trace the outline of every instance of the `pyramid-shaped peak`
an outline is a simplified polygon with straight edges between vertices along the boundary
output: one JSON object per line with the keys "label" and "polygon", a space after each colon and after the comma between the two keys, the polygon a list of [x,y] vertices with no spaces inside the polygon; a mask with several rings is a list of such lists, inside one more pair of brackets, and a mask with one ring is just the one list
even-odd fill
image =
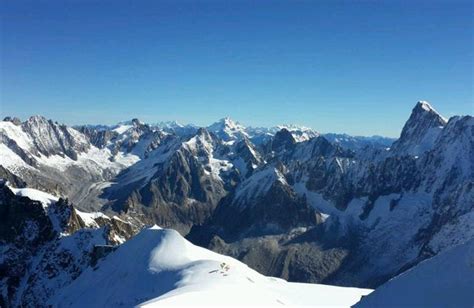
{"label": "pyramid-shaped peak", "polygon": [[444,125],[447,123],[447,119],[443,117],[440,113],[435,110],[429,102],[425,101],[418,101],[412,111],[412,115],[415,114],[425,113],[429,113],[433,115],[436,115],[440,122]]}
{"label": "pyramid-shaped peak", "polygon": [[46,122],[48,121],[44,116],[40,115],[33,115],[28,118],[28,122]]}
{"label": "pyramid-shaped peak", "polygon": [[426,101],[419,101],[414,107],[410,116],[403,128],[399,139],[395,141],[392,147],[392,153],[395,153],[399,155],[419,155],[429,150],[433,147],[435,141],[441,131],[448,121],[443,117]]}
{"label": "pyramid-shaped peak", "polygon": [[416,105],[416,107],[421,108],[427,111],[430,111],[435,109],[428,103],[430,102],[424,101],[418,101]]}
{"label": "pyramid-shaped peak", "polygon": [[233,120],[229,117],[225,117],[216,122],[208,127],[208,131],[212,132],[225,141],[242,139],[244,136],[248,136],[247,131],[246,133],[246,128],[239,123]]}
{"label": "pyramid-shaped peak", "polygon": [[217,123],[221,124],[224,127],[234,128],[235,127],[242,127],[242,125],[238,122],[233,120],[231,117],[227,116],[218,121]]}

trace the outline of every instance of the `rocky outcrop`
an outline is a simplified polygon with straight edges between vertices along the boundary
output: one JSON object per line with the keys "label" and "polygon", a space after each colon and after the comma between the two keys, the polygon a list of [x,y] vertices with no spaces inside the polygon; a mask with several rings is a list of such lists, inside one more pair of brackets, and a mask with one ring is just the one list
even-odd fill
{"label": "rocky outcrop", "polygon": [[109,143],[112,139],[117,137],[118,133],[111,130],[103,129],[98,129],[93,127],[87,126],[80,126],[76,128],[82,133],[89,139],[90,143],[100,149],[104,149]]}
{"label": "rocky outcrop", "polygon": [[[201,224],[208,218],[219,201],[227,194],[226,183],[232,178],[237,179],[235,172],[229,169],[228,161],[218,159],[218,142],[204,129],[200,129],[194,137],[182,144],[171,141],[170,147],[177,147],[173,152],[167,151],[163,153],[162,162],[154,164],[145,184],[141,179],[132,178],[133,183],[128,186],[133,188],[130,193],[126,193],[119,187],[112,187],[108,190],[109,198],[118,198],[113,206],[115,210],[131,213],[140,213],[145,216],[144,220],[149,223],[154,222],[162,226],[175,228],[186,233],[193,224]],[[128,178],[135,173],[132,168],[121,176]],[[142,168],[141,164],[137,165],[137,169]],[[126,199],[119,199],[122,195]]]}
{"label": "rocky outcrop", "polygon": [[12,122],[13,124],[18,126],[21,125],[22,122],[21,121],[18,117],[12,117],[8,116],[3,119],[3,121],[5,121]]}
{"label": "rocky outcrop", "polygon": [[7,169],[0,165],[0,179],[2,179],[7,182],[13,187],[18,188],[23,188],[27,185],[25,181],[20,178],[20,177],[14,174]]}
{"label": "rocky outcrop", "polygon": [[[101,218],[96,221],[98,227],[92,228],[87,224],[91,221],[85,221],[67,200],[63,199],[47,204],[24,197],[15,195],[3,180],[0,184],[0,250],[2,254],[0,261],[0,302],[3,307],[42,307],[49,298],[60,288],[68,284],[80,275],[83,270],[95,262],[99,256],[94,247],[98,245],[115,245],[124,241],[136,233],[138,229],[117,218]],[[121,236],[122,241],[117,241],[117,235]]]}

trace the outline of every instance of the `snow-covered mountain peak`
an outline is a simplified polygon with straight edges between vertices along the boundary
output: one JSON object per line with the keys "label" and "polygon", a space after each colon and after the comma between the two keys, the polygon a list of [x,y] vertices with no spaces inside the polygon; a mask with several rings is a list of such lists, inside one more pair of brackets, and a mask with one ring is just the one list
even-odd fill
{"label": "snow-covered mountain peak", "polygon": [[165,132],[175,134],[179,136],[189,136],[195,134],[198,128],[196,125],[192,124],[183,124],[175,120],[171,121],[163,121],[152,125],[153,127],[157,127]]}
{"label": "snow-covered mountain peak", "polygon": [[124,121],[122,121],[118,123],[117,122],[117,126],[122,125],[134,125],[136,126],[146,124],[137,118],[132,118],[132,119]]}
{"label": "snow-covered mountain peak", "polygon": [[276,133],[273,137],[271,141],[270,150],[276,152],[280,152],[290,150],[293,148],[297,141],[291,132],[285,128],[283,128],[277,132]]}
{"label": "snow-covered mountain peak", "polygon": [[140,126],[146,124],[137,118],[133,118],[131,121],[134,126]]}
{"label": "snow-covered mountain peak", "polygon": [[212,137],[209,131],[205,128],[202,127],[198,129],[196,133],[196,137],[202,140],[204,140],[208,142],[212,142]]}
{"label": "snow-covered mountain peak", "polygon": [[211,156],[214,149],[214,141],[209,131],[205,128],[199,128],[196,133],[192,138],[182,144],[182,145],[196,155],[203,150],[206,154],[206,156]]}
{"label": "snow-covered mountain peak", "polygon": [[288,130],[289,131],[310,131],[314,130],[308,127],[302,126],[294,124],[281,124],[283,125],[278,125],[275,127],[279,130],[280,130],[284,128]]}
{"label": "snow-covered mountain peak", "polygon": [[436,114],[437,115],[442,119],[442,122],[445,122],[446,125],[447,119],[443,117],[440,113],[436,111],[429,102],[425,101],[418,101],[412,112],[423,112],[423,111]]}
{"label": "snow-covered mountain peak", "polygon": [[220,119],[216,122],[212,124],[209,126],[210,130],[215,129],[225,129],[223,128],[235,129],[239,127],[244,127],[232,119],[228,116],[225,117]]}
{"label": "snow-covered mountain peak", "polygon": [[35,123],[43,123],[48,121],[44,116],[40,115],[34,115],[30,116],[26,122]]}
{"label": "snow-covered mountain peak", "polygon": [[115,126],[113,127],[112,131],[114,131],[118,133],[119,134],[123,134],[128,131],[132,129],[132,128],[136,129],[140,129],[145,126],[149,126],[137,118],[133,118],[132,120],[120,122]]}
{"label": "snow-covered mountain peak", "polygon": [[399,139],[395,141],[392,147],[392,153],[399,155],[419,155],[431,149],[444,126],[447,124],[447,120],[438,113],[428,102],[420,101],[415,105],[409,118],[403,128]]}
{"label": "snow-covered mountain peak", "polygon": [[160,124],[166,127],[175,128],[181,128],[186,126],[184,125],[179,122],[175,120],[172,121],[162,122]]}
{"label": "snow-covered mountain peak", "polygon": [[438,114],[439,114],[429,102],[427,101],[419,100],[421,101],[418,101],[414,109],[423,109],[425,111],[430,112],[434,112]]}
{"label": "snow-covered mountain peak", "polygon": [[280,129],[278,130],[284,129],[288,130],[293,136],[296,142],[301,142],[306,141],[315,137],[319,136],[320,134],[314,130],[308,127],[300,126],[292,124],[289,125],[280,125],[276,127]]}
{"label": "snow-covered mountain peak", "polygon": [[244,137],[249,137],[245,127],[239,123],[233,120],[229,116],[222,119],[209,126],[208,127],[208,131],[215,133],[219,137],[226,141],[241,139]]}
{"label": "snow-covered mountain peak", "polygon": [[223,123],[227,126],[231,127],[235,127],[239,125],[239,123],[235,121],[228,116],[227,116],[223,118],[218,121],[219,122]]}

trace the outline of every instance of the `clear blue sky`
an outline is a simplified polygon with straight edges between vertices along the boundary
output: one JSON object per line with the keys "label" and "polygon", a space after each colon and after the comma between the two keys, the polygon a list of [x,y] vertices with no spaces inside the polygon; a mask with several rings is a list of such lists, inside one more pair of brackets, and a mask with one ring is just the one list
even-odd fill
{"label": "clear blue sky", "polygon": [[0,3],[1,23],[1,115],[15,115],[24,119],[33,114],[41,114],[67,124],[94,123],[110,124],[136,117],[148,122],[176,119],[180,121],[206,125],[227,115],[247,125],[269,126],[284,123],[294,123],[309,126],[323,132],[345,132],[353,134],[397,136],[417,100],[428,100],[439,111],[447,117],[457,114],[473,114],[473,1],[465,1],[189,1],[17,1],[7,0]]}

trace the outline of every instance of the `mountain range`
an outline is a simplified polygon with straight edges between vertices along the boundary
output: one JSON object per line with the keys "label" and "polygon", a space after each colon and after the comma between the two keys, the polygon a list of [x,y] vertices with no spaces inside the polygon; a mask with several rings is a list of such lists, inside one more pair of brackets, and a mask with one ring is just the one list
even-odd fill
{"label": "mountain range", "polygon": [[[338,305],[350,306],[375,287],[374,300],[364,299],[359,304],[379,302],[386,282],[411,268],[415,271],[427,259],[439,257],[474,239],[474,118],[469,115],[444,118],[428,102],[416,103],[398,139],[321,134],[309,128],[287,125],[271,128],[247,128],[227,117],[205,128],[171,122],[147,124],[135,119],[112,126],[102,125],[66,126],[36,115],[24,121],[9,116],[0,123],[0,205],[0,306],[81,306],[158,304],[162,298],[166,304],[181,303],[186,297],[193,301],[192,289],[203,282],[214,269],[221,275],[220,263],[236,264],[235,283],[251,293],[248,278],[259,284],[253,291],[261,295],[262,303],[325,304],[307,296],[328,284],[341,287],[326,291],[346,294],[351,299]],[[318,284],[297,286],[307,292],[299,299],[289,295],[297,284],[271,279],[262,275],[277,277],[293,282]],[[118,268],[122,269],[118,276],[132,279],[119,290],[112,274]],[[204,294],[222,282],[213,277],[201,290]],[[107,291],[100,296],[91,281],[104,281]],[[86,302],[76,294],[89,294],[96,302]],[[135,281],[150,281],[150,286],[132,287]],[[118,302],[106,302],[112,295]],[[161,251],[170,248],[172,256]],[[222,293],[230,291],[224,283]],[[357,292],[342,287],[357,287]]]}

